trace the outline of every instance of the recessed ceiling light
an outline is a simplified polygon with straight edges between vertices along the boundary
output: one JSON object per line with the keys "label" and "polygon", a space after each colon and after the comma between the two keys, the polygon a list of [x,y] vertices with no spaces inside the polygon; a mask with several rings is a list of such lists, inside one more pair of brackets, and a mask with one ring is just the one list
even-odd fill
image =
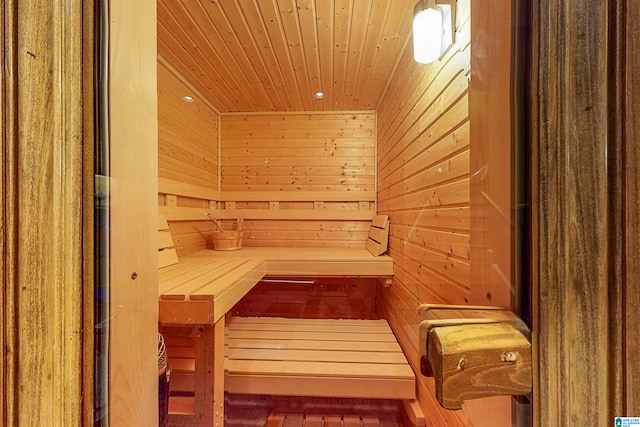
{"label": "recessed ceiling light", "polygon": [[315,95],[316,98],[321,99],[324,97],[324,93],[322,92],[317,92]]}
{"label": "recessed ceiling light", "polygon": [[193,101],[193,97],[189,96],[184,96],[184,100],[187,102],[191,102]]}

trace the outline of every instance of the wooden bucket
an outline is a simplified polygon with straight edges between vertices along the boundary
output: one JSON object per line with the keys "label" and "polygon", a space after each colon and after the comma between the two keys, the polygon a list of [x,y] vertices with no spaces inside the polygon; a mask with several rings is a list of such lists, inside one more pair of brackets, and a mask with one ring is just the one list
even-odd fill
{"label": "wooden bucket", "polygon": [[212,238],[213,242],[214,250],[225,251],[237,250],[241,249],[242,245],[243,232],[235,230],[231,230],[227,231],[216,231],[212,232]]}

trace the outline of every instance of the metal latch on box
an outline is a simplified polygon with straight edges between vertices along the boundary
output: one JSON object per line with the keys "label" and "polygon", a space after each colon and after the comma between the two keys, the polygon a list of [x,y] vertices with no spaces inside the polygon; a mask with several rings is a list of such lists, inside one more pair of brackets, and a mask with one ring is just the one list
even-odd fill
{"label": "metal latch on box", "polygon": [[512,312],[498,307],[456,305],[422,304],[417,308],[421,319],[420,332],[421,371],[423,375],[435,378],[436,396],[440,404],[447,409],[460,409],[464,400],[501,395],[525,395],[531,393],[532,383],[532,372],[530,332],[525,323]]}

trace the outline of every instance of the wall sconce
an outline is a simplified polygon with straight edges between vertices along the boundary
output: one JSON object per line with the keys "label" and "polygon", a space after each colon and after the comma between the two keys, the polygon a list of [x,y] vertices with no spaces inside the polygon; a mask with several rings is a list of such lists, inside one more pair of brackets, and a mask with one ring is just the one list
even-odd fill
{"label": "wall sconce", "polygon": [[455,26],[455,14],[456,0],[419,0],[414,9],[413,30],[414,56],[415,61],[419,63],[426,64],[441,58],[444,54],[454,42]]}

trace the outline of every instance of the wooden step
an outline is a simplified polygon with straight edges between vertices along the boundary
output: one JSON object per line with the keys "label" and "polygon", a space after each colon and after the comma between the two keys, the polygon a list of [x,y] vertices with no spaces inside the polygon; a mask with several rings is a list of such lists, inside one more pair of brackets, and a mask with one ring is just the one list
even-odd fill
{"label": "wooden step", "polygon": [[274,395],[339,397],[344,398],[415,399],[415,376],[393,334],[385,320],[343,320],[248,318],[234,317],[228,321],[226,334],[225,389],[233,393],[267,394]]}

